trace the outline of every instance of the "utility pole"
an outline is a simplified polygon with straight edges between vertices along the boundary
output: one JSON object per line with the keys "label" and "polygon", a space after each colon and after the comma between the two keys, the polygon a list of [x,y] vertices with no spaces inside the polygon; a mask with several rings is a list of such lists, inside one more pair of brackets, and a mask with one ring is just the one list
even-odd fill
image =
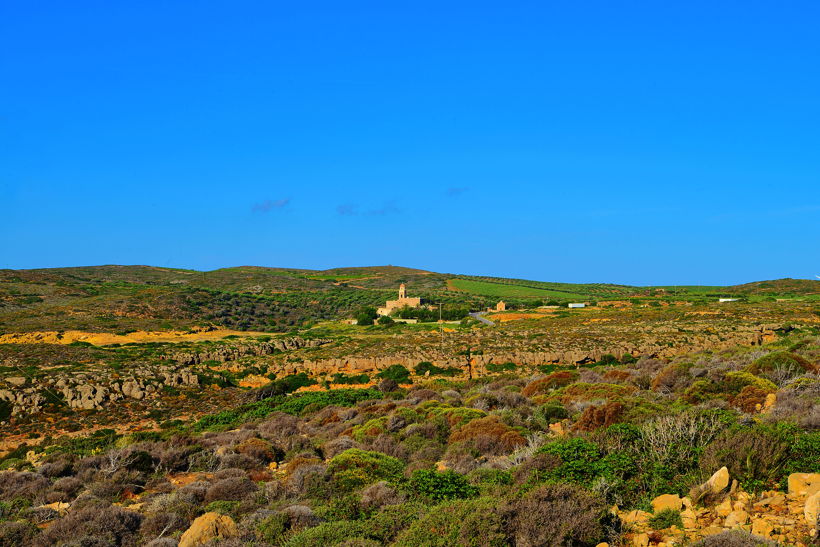
{"label": "utility pole", "polygon": [[440,339],[440,343],[442,350],[443,348],[443,333],[442,312],[442,304],[443,303],[439,302],[439,321]]}

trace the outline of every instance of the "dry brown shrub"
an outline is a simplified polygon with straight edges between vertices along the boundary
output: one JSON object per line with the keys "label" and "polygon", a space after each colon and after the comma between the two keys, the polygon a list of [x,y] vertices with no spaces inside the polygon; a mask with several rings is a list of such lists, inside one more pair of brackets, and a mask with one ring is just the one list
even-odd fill
{"label": "dry brown shrub", "polygon": [[116,545],[121,546],[138,544],[138,533],[143,517],[138,513],[111,506],[101,506],[97,505],[71,511],[63,518],[58,520],[40,535],[35,538],[33,544],[39,547],[64,544],[69,542],[73,545]]}
{"label": "dry brown shrub", "polygon": [[765,401],[768,392],[758,387],[747,385],[735,396],[730,398],[731,405],[747,413],[755,412],[757,405],[762,405]]}
{"label": "dry brown shrub", "polygon": [[586,408],[572,428],[577,431],[593,431],[599,428],[609,426],[619,422],[625,410],[624,405],[618,402],[609,402],[601,406],[591,406]]}
{"label": "dry brown shrub", "polygon": [[607,371],[604,375],[604,379],[608,381],[616,383],[620,383],[628,381],[633,375],[629,372],[624,370],[612,369]]}
{"label": "dry brown shrub", "polygon": [[251,494],[257,490],[257,485],[246,477],[233,477],[218,481],[211,486],[207,491],[205,498],[205,502],[210,502],[219,500],[234,501],[239,501]]}
{"label": "dry brown shrub", "polygon": [[238,444],[235,448],[236,452],[266,463],[270,462],[275,460],[277,456],[276,452],[270,443],[260,438],[250,438]]}
{"label": "dry brown shrub", "polygon": [[286,469],[287,474],[290,475],[296,472],[301,466],[306,466],[322,465],[322,460],[318,458],[314,457],[300,456],[296,456],[288,462]]}
{"label": "dry brown shrub", "polygon": [[555,484],[542,486],[504,508],[509,535],[517,546],[524,547],[544,546],[549,547],[563,547],[567,545],[593,545],[604,539],[605,531],[601,521],[606,512],[606,502],[601,498],[577,486],[565,484]]}
{"label": "dry brown shrub", "polygon": [[690,375],[684,368],[676,364],[665,366],[652,380],[650,386],[653,391],[669,392],[673,392],[682,387],[682,383],[688,385],[691,379]]}
{"label": "dry brown shrub", "polygon": [[522,484],[527,482],[531,479],[538,481],[539,477],[543,477],[562,463],[561,458],[553,454],[536,454],[519,465],[513,472],[513,478],[516,484]]}
{"label": "dry brown shrub", "polygon": [[578,373],[574,371],[556,371],[543,378],[538,379],[526,385],[522,391],[523,396],[529,397],[545,393],[552,389],[563,387],[572,383],[579,377]]}
{"label": "dry brown shrub", "polygon": [[481,452],[486,455],[492,454],[507,453],[527,443],[520,433],[501,422],[497,416],[492,415],[473,420],[452,433],[449,438],[449,443],[472,441]]}

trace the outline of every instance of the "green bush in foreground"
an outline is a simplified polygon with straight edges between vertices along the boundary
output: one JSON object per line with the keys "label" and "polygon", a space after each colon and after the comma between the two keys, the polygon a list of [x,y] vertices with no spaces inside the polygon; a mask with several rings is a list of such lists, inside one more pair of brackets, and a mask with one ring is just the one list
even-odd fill
{"label": "green bush in foreground", "polygon": [[349,490],[382,480],[395,480],[399,478],[406,464],[398,459],[379,452],[367,451],[353,448],[345,451],[331,459],[328,465],[328,472],[333,476],[333,480],[342,490]]}
{"label": "green bush in foreground", "polygon": [[451,470],[440,472],[428,469],[414,471],[409,482],[410,490],[417,495],[439,501],[458,499],[464,499],[476,496],[480,492],[478,488],[470,484],[465,477]]}

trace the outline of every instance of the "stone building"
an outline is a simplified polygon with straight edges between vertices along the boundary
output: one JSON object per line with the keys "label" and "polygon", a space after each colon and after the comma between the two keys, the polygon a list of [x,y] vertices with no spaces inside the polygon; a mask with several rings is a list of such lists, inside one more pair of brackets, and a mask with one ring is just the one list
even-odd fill
{"label": "stone building", "polygon": [[488,313],[489,312],[502,312],[507,310],[506,305],[506,304],[503,300],[498,302],[494,308],[492,307],[487,308]]}
{"label": "stone building", "polygon": [[405,307],[421,307],[421,298],[417,297],[408,297],[405,284],[402,283],[399,288],[398,295],[398,299],[394,300],[390,300],[386,302],[385,306],[377,309],[378,315],[388,315],[393,311]]}

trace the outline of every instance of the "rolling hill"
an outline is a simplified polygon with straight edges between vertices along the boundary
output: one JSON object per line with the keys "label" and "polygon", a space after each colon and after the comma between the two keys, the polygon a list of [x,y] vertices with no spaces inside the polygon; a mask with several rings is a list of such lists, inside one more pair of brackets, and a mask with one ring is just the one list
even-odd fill
{"label": "rolling hill", "polygon": [[752,299],[799,298],[814,300],[820,298],[820,281],[789,279],[756,282],[728,287],[698,286],[659,287],[638,287],[610,284],[576,284],[440,273],[396,266],[346,267],[323,270],[245,266],[202,271],[146,266],[103,265],[99,266],[22,270],[0,270],[0,332],[80,330],[110,332],[180,329],[211,325],[238,330],[281,332],[304,326],[316,321],[349,317],[362,307],[379,305],[392,296],[400,283],[406,283],[410,293],[444,305],[479,310],[503,298],[512,307],[529,307],[550,303],[564,304],[570,301],[589,301],[639,299],[709,301],[721,295]]}

